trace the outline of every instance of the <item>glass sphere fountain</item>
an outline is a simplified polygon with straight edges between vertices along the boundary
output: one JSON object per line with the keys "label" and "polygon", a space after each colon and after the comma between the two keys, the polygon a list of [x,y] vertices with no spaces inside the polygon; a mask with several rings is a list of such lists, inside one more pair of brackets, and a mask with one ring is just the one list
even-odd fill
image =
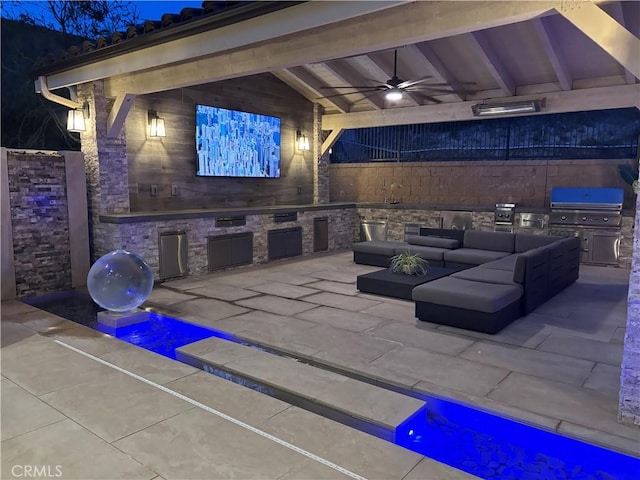
{"label": "glass sphere fountain", "polygon": [[152,291],[154,282],[152,270],[139,255],[123,250],[115,250],[104,255],[97,260],[90,269],[87,278],[87,285],[90,296],[98,305],[112,312],[121,313],[132,312],[146,300]]}

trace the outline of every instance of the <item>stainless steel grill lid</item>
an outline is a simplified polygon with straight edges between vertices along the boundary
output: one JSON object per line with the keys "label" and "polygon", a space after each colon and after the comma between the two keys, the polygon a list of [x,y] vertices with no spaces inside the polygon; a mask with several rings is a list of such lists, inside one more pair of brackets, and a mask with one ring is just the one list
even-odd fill
{"label": "stainless steel grill lid", "polygon": [[550,208],[555,209],[598,210],[621,210],[625,191],[621,188],[577,187],[553,187],[551,191],[551,195]]}

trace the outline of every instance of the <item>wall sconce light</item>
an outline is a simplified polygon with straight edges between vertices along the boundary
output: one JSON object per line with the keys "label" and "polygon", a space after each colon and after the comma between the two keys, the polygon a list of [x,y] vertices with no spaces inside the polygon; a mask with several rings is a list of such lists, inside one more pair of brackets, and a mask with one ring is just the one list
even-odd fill
{"label": "wall sconce light", "polygon": [[471,108],[474,116],[488,116],[521,113],[532,113],[541,111],[546,105],[546,98],[532,100],[507,103],[485,103],[473,105]]}
{"label": "wall sconce light", "polygon": [[296,133],[296,142],[299,150],[302,151],[306,151],[310,150],[310,145],[308,137],[305,135],[299,130]]}
{"label": "wall sconce light", "polygon": [[148,110],[149,137],[166,137],[165,120],[162,118],[158,117],[157,112],[152,110]]}
{"label": "wall sconce light", "polygon": [[70,132],[82,132],[86,131],[86,126],[85,119],[89,117],[89,104],[85,102],[82,108],[69,110],[68,112],[67,125],[67,130]]}

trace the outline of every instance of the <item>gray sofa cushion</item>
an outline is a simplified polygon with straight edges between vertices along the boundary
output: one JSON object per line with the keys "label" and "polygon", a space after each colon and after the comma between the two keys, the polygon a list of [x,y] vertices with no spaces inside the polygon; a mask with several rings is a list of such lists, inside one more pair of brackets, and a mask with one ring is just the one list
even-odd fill
{"label": "gray sofa cushion", "polygon": [[394,256],[401,253],[410,252],[419,256],[427,260],[432,260],[443,261],[444,255],[448,250],[444,248],[440,248],[416,245],[403,245],[394,247]]}
{"label": "gray sofa cushion", "polygon": [[487,269],[479,267],[475,267],[451,274],[451,277],[480,282],[492,283],[518,286],[522,289],[522,285],[515,283],[513,277],[514,275],[512,271],[492,269]]}
{"label": "gray sofa cushion", "polygon": [[485,250],[481,250],[469,248],[460,248],[462,249],[447,250],[444,254],[444,261],[449,262],[473,265],[478,265],[492,261],[510,255],[510,253],[504,252]]}
{"label": "gray sofa cushion", "polygon": [[458,248],[459,244],[458,240],[446,238],[427,236],[414,235],[410,235],[406,237],[406,242],[411,245],[418,245],[441,248],[450,249]]}
{"label": "gray sofa cushion", "polygon": [[375,240],[373,241],[360,242],[353,244],[352,249],[354,252],[369,253],[374,254],[387,255],[390,257],[394,255],[394,249],[401,244],[397,242],[391,242]]}
{"label": "gray sofa cushion", "polygon": [[480,250],[500,251],[503,252],[514,253],[514,243],[515,235],[507,232],[490,232],[484,231],[466,230],[464,234],[463,248],[468,248]]}
{"label": "gray sofa cushion", "polygon": [[515,233],[515,252],[518,253],[524,252],[543,246],[547,245],[561,239],[563,237],[540,235],[527,234],[519,233]]}
{"label": "gray sofa cushion", "polygon": [[481,268],[503,270],[513,272],[515,267],[518,255],[516,254],[511,254],[496,260],[480,265]]}
{"label": "gray sofa cushion", "polygon": [[494,313],[515,302],[521,298],[522,290],[520,286],[471,281],[449,276],[417,286],[412,291],[412,299],[417,302],[425,302],[490,313]]}

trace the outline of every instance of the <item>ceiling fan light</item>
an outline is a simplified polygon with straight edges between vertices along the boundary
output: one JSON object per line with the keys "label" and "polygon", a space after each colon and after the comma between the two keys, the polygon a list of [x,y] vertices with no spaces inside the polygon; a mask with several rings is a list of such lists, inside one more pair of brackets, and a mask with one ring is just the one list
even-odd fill
{"label": "ceiling fan light", "polygon": [[388,91],[385,96],[386,100],[393,101],[397,101],[402,100],[403,96],[402,90],[401,90],[397,88],[393,88]]}

